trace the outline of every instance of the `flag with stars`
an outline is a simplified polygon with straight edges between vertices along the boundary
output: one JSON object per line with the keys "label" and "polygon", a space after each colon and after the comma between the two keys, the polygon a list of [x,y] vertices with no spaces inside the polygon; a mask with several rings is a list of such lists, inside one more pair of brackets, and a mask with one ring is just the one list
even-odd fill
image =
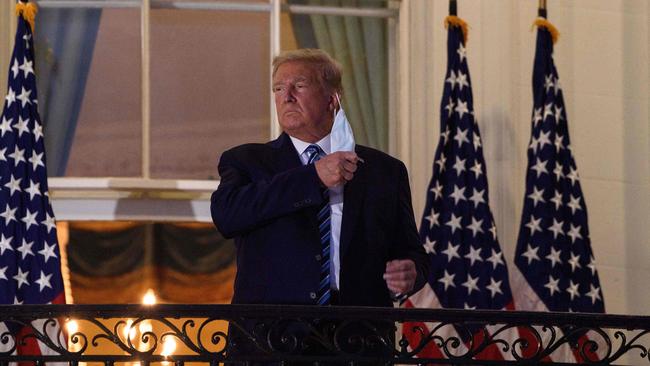
{"label": "flag with stars", "polygon": [[553,57],[553,36],[557,32],[548,21],[540,19],[536,22],[538,26],[536,51],[533,74],[533,89],[534,103],[532,117],[532,133],[528,150],[528,162],[524,202],[515,256],[516,268],[513,272],[513,290],[518,310],[604,313],[603,297],[590,243],[586,205],[570,143],[564,99]]}
{"label": "flag with stars", "polygon": [[[489,205],[487,176],[479,128],[474,115],[471,84],[466,54],[462,19],[452,16],[447,18],[448,30],[448,63],[441,105],[441,135],[436,151],[432,177],[428,188],[426,204],[420,228],[420,238],[431,262],[431,270],[426,287],[410,298],[406,306],[430,308],[485,309],[512,309],[513,303],[504,256],[497,239],[496,227]],[[419,356],[433,358],[442,356],[439,350],[430,347]],[[491,354],[484,354],[485,358],[501,357],[498,350],[492,350]],[[403,336],[414,338],[409,327],[404,327]],[[410,344],[417,344],[417,339],[411,339]]]}
{"label": "flag with stars", "polygon": [[[42,125],[39,118],[34,63],[34,48],[30,24],[19,15],[13,53],[11,58],[8,79],[8,91],[5,97],[0,127],[0,304],[37,304],[64,303],[64,290],[61,272],[61,264],[54,215],[49,201]],[[34,4],[24,4],[19,2],[15,7],[24,15]],[[37,347],[36,342],[27,342],[24,347]],[[13,333],[23,333],[26,329],[9,329]]]}

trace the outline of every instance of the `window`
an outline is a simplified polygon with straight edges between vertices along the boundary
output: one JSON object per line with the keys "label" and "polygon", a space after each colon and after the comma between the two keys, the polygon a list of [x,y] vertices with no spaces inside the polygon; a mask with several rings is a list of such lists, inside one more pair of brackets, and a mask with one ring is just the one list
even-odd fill
{"label": "window", "polygon": [[48,147],[48,167],[55,211],[59,220],[106,220],[131,219],[209,221],[209,195],[218,185],[217,161],[222,151],[245,142],[266,141],[280,133],[274,116],[270,86],[270,61],[279,51],[300,47],[321,47],[342,60],[345,76],[343,101],[359,142],[395,153],[389,132],[395,101],[390,82],[396,72],[396,33],[400,2],[384,0],[365,0],[355,4],[326,0],[216,1],[153,0],[131,1],[105,0],[41,0],[37,23],[37,62],[42,114]]}
{"label": "window", "polygon": [[48,160],[48,173],[50,177],[142,177],[142,104],[140,34],[140,11],[135,8],[63,8],[42,6],[37,16],[35,44],[40,113],[45,126],[46,151]]}
{"label": "window", "polygon": [[264,142],[268,140],[270,115],[269,84],[270,73],[269,64],[270,45],[268,41],[269,15],[265,13],[233,11],[229,12],[194,10],[152,9],[151,17],[151,177],[171,179],[218,179],[217,160],[221,153],[231,147],[248,142]]}

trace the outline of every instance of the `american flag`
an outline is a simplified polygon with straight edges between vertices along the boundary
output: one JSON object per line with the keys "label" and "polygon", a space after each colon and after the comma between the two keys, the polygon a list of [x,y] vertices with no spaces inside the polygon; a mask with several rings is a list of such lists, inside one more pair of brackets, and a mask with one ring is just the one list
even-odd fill
{"label": "american flag", "polygon": [[541,18],[538,22],[537,43],[533,74],[533,88],[534,104],[532,116],[532,132],[528,152],[528,165],[526,175],[526,189],[515,258],[516,267],[513,273],[513,289],[518,310],[604,313],[603,297],[593,254],[590,244],[586,205],[570,143],[566,111],[558,75],[553,59],[553,42],[551,30],[556,32],[551,24]]}
{"label": "american flag", "polygon": [[[64,303],[64,290],[61,272],[61,264],[54,215],[49,201],[42,125],[39,118],[34,63],[33,33],[27,21],[19,16],[13,53],[10,62],[8,81],[8,91],[5,98],[0,127],[0,304],[35,304]],[[30,354],[38,353],[36,342],[24,346],[33,349],[24,351]],[[16,7],[24,12],[27,6],[35,5],[18,3]],[[28,329],[9,329],[13,332],[25,333]]]}
{"label": "american flag", "polygon": [[[431,271],[426,286],[406,302],[406,307],[431,308],[490,309],[512,309],[513,302],[504,255],[498,242],[495,224],[489,205],[487,175],[480,134],[473,110],[473,99],[464,38],[460,19],[451,16],[448,20],[448,63],[441,105],[441,137],[436,151],[432,177],[428,189],[426,204],[420,228],[421,241],[431,261]],[[432,345],[420,353],[420,357],[440,358],[444,355]],[[419,324],[411,324],[403,329],[403,333],[410,341],[410,345],[418,344],[411,327]],[[500,351],[493,349],[477,358],[501,359]]]}

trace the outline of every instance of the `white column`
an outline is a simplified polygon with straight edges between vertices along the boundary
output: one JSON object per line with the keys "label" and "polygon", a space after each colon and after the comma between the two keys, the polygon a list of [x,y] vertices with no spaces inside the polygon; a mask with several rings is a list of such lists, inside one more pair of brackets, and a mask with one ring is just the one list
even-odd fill
{"label": "white column", "polygon": [[150,0],[142,0],[141,7],[141,63],[142,75],[141,79],[142,85],[142,98],[141,102],[142,114],[142,178],[150,178],[150,142],[151,120],[151,104],[150,61],[150,12],[151,8]]}
{"label": "white column", "polygon": [[438,138],[438,118],[437,107],[441,93],[436,91],[436,87],[441,84],[436,80],[444,77],[444,66],[437,61],[436,54],[442,51],[440,35],[436,28],[442,28],[444,17],[437,11],[442,2],[423,0],[405,0],[402,5],[399,22],[399,114],[397,130],[396,149],[397,156],[405,163],[409,171],[415,216],[418,223],[425,203],[425,194],[430,176],[435,144]]}
{"label": "white column", "polygon": [[[519,222],[520,209],[523,198],[525,163],[526,151],[519,148],[516,143],[516,131],[523,129],[528,133],[530,128],[528,116],[532,107],[532,94],[527,84],[520,93],[513,93],[516,75],[523,71],[529,81],[533,64],[527,61],[524,70],[519,70],[520,63],[513,41],[517,32],[513,26],[520,17],[527,24],[531,24],[537,14],[534,9],[529,13],[518,13],[512,10],[515,6],[513,1],[490,2],[482,1],[471,9],[458,9],[467,13],[470,27],[468,46],[468,56],[473,89],[475,114],[480,130],[486,164],[489,189],[490,206],[497,228],[499,241],[507,259],[512,258],[516,244]],[[531,33],[526,31],[523,42],[530,42]],[[523,111],[517,109],[521,104]],[[526,60],[532,60],[532,54]]]}
{"label": "white column", "polygon": [[[280,41],[281,33],[281,4],[280,0],[269,0],[271,5],[270,20],[270,64],[274,58],[280,54],[281,50],[281,39]],[[282,132],[278,122],[274,99],[274,95],[270,92],[270,114],[271,118],[270,133],[270,138],[273,139],[277,138]],[[269,91],[272,87],[272,78],[269,82]],[[270,74],[272,76],[272,69]]]}

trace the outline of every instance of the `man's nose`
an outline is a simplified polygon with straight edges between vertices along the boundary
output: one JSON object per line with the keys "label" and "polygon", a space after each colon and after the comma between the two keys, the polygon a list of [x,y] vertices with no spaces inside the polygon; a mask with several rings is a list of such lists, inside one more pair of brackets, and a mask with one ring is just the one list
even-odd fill
{"label": "man's nose", "polygon": [[296,101],[295,94],[294,96],[295,89],[293,86],[289,86],[283,96],[283,101],[286,102],[294,102]]}

